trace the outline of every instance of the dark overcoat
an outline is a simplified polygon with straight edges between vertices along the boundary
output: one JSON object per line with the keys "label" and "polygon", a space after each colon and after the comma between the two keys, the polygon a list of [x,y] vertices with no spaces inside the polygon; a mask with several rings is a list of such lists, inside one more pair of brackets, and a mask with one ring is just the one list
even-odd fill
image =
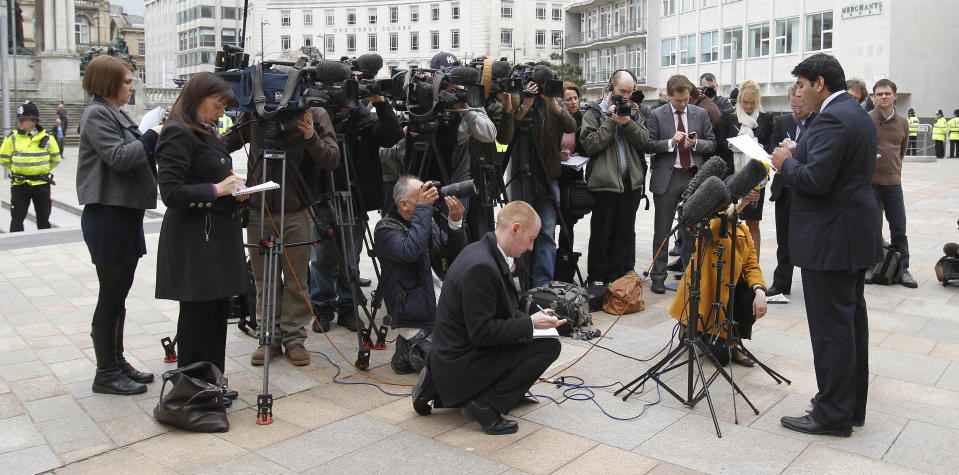
{"label": "dark overcoat", "polygon": [[232,195],[216,198],[214,186],[232,173],[232,160],[224,145],[218,137],[191,130],[180,122],[171,121],[164,126],[156,148],[160,196],[167,209],[162,223],[158,247],[156,298],[184,301],[207,301],[230,297],[246,292],[247,272],[239,216],[240,205]]}
{"label": "dark overcoat", "polygon": [[438,304],[429,363],[434,382],[444,406],[453,407],[469,400],[513,368],[516,354],[532,340],[533,325],[530,316],[517,308],[517,291],[511,280],[506,261],[497,246],[495,234],[491,232],[462,250],[449,269]]}

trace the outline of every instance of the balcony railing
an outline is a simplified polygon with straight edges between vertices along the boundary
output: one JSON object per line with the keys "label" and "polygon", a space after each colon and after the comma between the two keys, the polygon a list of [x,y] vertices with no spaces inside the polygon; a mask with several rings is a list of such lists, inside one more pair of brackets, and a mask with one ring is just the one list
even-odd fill
{"label": "balcony railing", "polygon": [[[583,75],[587,87],[593,87],[607,84],[610,76],[617,69],[612,69],[608,70],[604,69],[599,69],[597,70],[585,71]],[[646,70],[643,68],[619,68],[632,72],[636,78],[638,84],[642,85],[646,83]]]}
{"label": "balcony railing", "polygon": [[572,33],[566,36],[566,47],[569,48],[601,41],[613,41],[622,38],[646,33],[646,19],[640,19],[620,22],[602,26],[598,28],[577,33]]}

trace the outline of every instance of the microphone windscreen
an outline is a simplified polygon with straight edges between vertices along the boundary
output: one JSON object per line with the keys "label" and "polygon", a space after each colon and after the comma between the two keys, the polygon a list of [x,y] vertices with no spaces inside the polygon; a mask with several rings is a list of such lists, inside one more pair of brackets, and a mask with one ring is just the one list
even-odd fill
{"label": "microphone windscreen", "polygon": [[552,69],[544,65],[536,65],[533,69],[531,76],[531,81],[540,84],[546,83],[544,82],[553,78],[553,73]]}
{"label": "microphone windscreen", "polygon": [[686,191],[681,195],[685,198],[689,198],[702,183],[707,179],[714,176],[721,178],[725,176],[727,167],[725,162],[721,157],[715,156],[703,164],[688,184]]}
{"label": "microphone windscreen", "polygon": [[753,159],[748,161],[742,169],[726,179],[726,185],[733,202],[737,201],[748,194],[763,182],[767,177],[768,172],[764,164],[758,160]]}
{"label": "microphone windscreen", "polygon": [[464,85],[480,84],[480,73],[478,69],[471,67],[458,66],[450,69],[449,73],[447,75],[451,84]]}
{"label": "microphone windscreen", "polygon": [[375,76],[383,66],[383,58],[377,54],[365,54],[358,57],[357,64],[360,70],[371,76]]}
{"label": "microphone windscreen", "polygon": [[716,176],[711,176],[704,181],[692,195],[683,207],[682,218],[684,225],[691,225],[707,217],[711,217],[727,206],[731,201],[729,192],[723,180]]}
{"label": "microphone windscreen", "polygon": [[352,78],[353,76],[351,68],[347,65],[341,62],[328,60],[324,60],[319,62],[314,68],[315,73],[318,80],[326,83],[343,81]]}
{"label": "microphone windscreen", "polygon": [[944,254],[948,257],[959,258],[959,244],[955,243],[948,243],[944,245],[943,250]]}
{"label": "microphone windscreen", "polygon": [[509,76],[511,72],[511,65],[506,61],[494,61],[492,64],[492,77],[495,79],[504,78]]}

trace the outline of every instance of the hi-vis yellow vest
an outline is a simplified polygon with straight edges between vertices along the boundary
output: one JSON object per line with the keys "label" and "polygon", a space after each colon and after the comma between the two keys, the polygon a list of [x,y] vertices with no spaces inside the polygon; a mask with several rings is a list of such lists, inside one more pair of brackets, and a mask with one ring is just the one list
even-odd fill
{"label": "hi-vis yellow vest", "polygon": [[[0,166],[10,169],[12,173],[20,175],[46,175],[61,162],[61,152],[55,139],[42,129],[32,136],[16,131],[5,138],[0,148]],[[12,185],[20,185],[26,183],[32,186],[46,184],[48,181],[36,180],[28,180],[13,178]]]}
{"label": "hi-vis yellow vest", "polygon": [[918,129],[920,124],[920,120],[915,116],[911,116],[907,118],[909,126],[909,137],[918,137]]}
{"label": "hi-vis yellow vest", "polygon": [[229,115],[225,114],[217,120],[217,128],[218,132],[222,135],[226,133],[234,124],[232,119]]}
{"label": "hi-vis yellow vest", "polygon": [[940,117],[936,121],[932,129],[932,140],[937,141],[943,141],[946,139],[947,123],[945,118]]}
{"label": "hi-vis yellow vest", "polygon": [[959,117],[954,117],[948,121],[949,133],[949,140],[954,141],[959,140]]}

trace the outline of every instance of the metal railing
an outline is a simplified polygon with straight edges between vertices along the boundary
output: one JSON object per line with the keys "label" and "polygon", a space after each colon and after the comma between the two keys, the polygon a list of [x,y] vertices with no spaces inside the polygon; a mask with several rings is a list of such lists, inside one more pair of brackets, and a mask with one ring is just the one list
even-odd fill
{"label": "metal railing", "polygon": [[20,99],[28,99],[34,101],[45,101],[68,102],[86,101],[90,98],[82,88],[82,81],[64,81],[18,81],[16,85],[17,94]]}
{"label": "metal railing", "polygon": [[634,20],[625,21],[604,25],[594,29],[576,33],[572,33],[566,36],[566,47],[569,48],[602,41],[611,41],[627,37],[646,33],[646,19],[643,18]]}

